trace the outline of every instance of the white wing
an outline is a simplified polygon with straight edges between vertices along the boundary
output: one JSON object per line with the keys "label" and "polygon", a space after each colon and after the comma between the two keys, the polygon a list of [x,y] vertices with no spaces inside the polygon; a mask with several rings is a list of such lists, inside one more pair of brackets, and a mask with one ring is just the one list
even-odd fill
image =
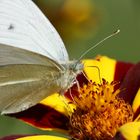
{"label": "white wing", "polygon": [[42,13],[34,3],[30,0],[0,0],[0,43],[3,44],[10,45],[16,47],[21,48],[35,52],[46,56],[58,62],[59,63],[68,61],[68,55],[64,45],[60,37],[55,29],[49,21]]}
{"label": "white wing", "polygon": [[0,66],[10,65],[15,64],[36,64],[40,65],[51,66],[55,67],[61,71],[63,71],[63,66],[53,60],[52,60],[49,58],[40,54],[25,50],[20,48],[8,46],[6,45],[0,44]]}

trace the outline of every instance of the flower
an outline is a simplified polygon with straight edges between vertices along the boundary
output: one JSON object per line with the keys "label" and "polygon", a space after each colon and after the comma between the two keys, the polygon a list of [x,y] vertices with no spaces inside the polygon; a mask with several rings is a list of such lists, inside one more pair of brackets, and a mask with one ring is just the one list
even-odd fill
{"label": "flower", "polygon": [[119,127],[128,122],[132,122],[133,118],[133,113],[132,109],[130,105],[120,98],[116,96],[120,93],[120,89],[114,90],[116,83],[112,82],[113,83],[109,83],[103,79],[101,84],[97,84],[89,81],[88,85],[84,85],[84,87],[80,89],[79,94],[79,95],[73,98],[76,105],[76,108],[70,117],[70,123],[71,125],[70,134],[75,138],[82,140],[90,139],[95,140],[109,140],[114,137]]}
{"label": "flower", "polygon": [[[140,118],[139,111],[140,113],[140,105],[139,101],[140,91],[139,89],[140,85],[140,63],[136,64],[126,63],[114,60],[104,56],[99,56],[94,60],[84,60],[84,69],[85,75],[81,74],[76,78],[79,82],[80,86],[77,91],[77,85],[74,85],[71,89],[71,95],[70,92],[65,93],[65,100],[56,93],[48,97],[35,106],[25,111],[19,113],[13,114],[8,115],[17,118],[26,122],[43,130],[48,130],[52,131],[55,130],[67,134],[67,137],[53,136],[36,135],[32,136],[12,136],[16,139],[26,140],[27,139],[36,139],[65,140],[73,138],[75,139],[86,140],[93,139],[98,140],[118,139],[120,140],[125,139],[129,139],[134,140],[139,137],[140,133],[140,124],[138,121]],[[12,137],[6,137],[9,139]],[[101,77],[103,79],[101,82]]]}

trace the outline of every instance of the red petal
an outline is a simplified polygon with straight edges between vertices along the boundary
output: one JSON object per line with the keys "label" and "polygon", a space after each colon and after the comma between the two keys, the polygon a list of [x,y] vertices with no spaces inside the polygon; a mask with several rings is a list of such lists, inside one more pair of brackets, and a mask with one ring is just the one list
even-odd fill
{"label": "red petal", "polygon": [[112,140],[126,140],[120,132],[117,132],[115,136]]}
{"label": "red petal", "polygon": [[63,114],[62,114],[54,109],[48,106],[42,105],[43,104],[38,104],[33,107],[29,108],[29,109],[22,112],[17,113],[13,114],[11,114],[8,116],[15,117],[35,126],[43,129],[51,128],[54,129],[62,129],[67,130],[67,126],[68,118]]}
{"label": "red petal", "polygon": [[134,111],[134,115],[133,120],[135,120],[138,116],[140,113],[140,106],[139,106],[136,111],[135,113]]}
{"label": "red petal", "polygon": [[119,95],[119,97],[123,98],[123,99],[131,104],[132,104],[134,98],[140,86],[140,63],[138,63],[132,67],[127,73],[121,85],[121,89],[123,89]]}
{"label": "red petal", "polygon": [[[126,74],[131,67],[135,65],[131,63],[128,63],[119,61],[117,61],[115,69],[114,81],[119,81],[121,84]],[[116,88],[118,88],[117,86]]]}

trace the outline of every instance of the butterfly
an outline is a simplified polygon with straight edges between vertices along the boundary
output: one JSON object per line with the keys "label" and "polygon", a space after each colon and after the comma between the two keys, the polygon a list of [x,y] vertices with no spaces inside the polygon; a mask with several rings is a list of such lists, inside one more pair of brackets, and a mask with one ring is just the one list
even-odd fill
{"label": "butterfly", "polygon": [[83,63],[75,61],[70,61],[69,57],[63,42],[59,35],[53,26],[47,18],[43,14],[37,6],[30,0],[0,0],[0,111],[2,114],[6,114],[19,112],[27,109],[35,105],[43,99],[55,92],[62,94],[75,83],[76,77],[79,74],[83,71]]}

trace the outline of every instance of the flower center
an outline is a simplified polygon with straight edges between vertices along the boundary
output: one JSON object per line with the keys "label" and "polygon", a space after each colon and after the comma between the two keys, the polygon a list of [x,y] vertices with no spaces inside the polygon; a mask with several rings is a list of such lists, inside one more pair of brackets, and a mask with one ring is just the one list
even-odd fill
{"label": "flower center", "polygon": [[70,118],[70,135],[74,138],[80,140],[108,140],[112,138],[116,133],[118,128],[122,125],[133,120],[133,112],[131,106],[122,99],[118,98],[117,95],[120,91],[120,89],[114,90],[114,88],[117,83],[115,82],[109,83],[103,79],[102,84],[98,84],[91,82],[88,83],[88,85],[84,85],[80,90],[78,95],[74,97],[74,103],[76,106],[76,110],[75,108]]}

